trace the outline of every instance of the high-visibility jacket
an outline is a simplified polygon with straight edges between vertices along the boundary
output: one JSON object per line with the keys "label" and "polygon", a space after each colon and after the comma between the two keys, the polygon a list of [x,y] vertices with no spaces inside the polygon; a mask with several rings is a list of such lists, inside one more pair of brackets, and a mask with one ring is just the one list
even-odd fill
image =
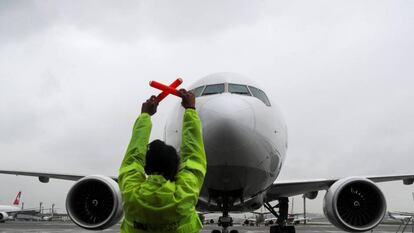
{"label": "high-visibility jacket", "polygon": [[184,113],[182,133],[182,141],[180,150],[181,158],[181,162],[180,167],[174,182],[167,180],[161,175],[152,175],[146,176],[144,169],[146,152],[149,141],[152,124],[150,115],[146,113],[142,113],[135,122],[131,140],[119,171],[119,177],[118,182],[122,194],[124,211],[124,219],[121,226],[121,232],[130,233],[168,232],[185,233],[192,233],[199,232],[202,227],[202,224],[197,214],[195,209],[206,171],[206,159],[202,135],[202,126],[196,110],[192,109],[186,109]]}

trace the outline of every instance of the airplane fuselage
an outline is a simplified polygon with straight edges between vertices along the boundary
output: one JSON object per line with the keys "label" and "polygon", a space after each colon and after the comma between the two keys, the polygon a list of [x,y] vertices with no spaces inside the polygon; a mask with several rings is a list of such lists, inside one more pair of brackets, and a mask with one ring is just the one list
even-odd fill
{"label": "airplane fuselage", "polygon": [[0,212],[9,212],[22,210],[18,207],[14,206],[0,205]]}
{"label": "airplane fuselage", "polygon": [[[285,158],[287,147],[287,137],[286,126],[280,113],[273,103],[268,105],[251,94],[245,94],[231,93],[231,88],[229,84],[237,84],[248,86],[252,88],[257,86],[239,75],[225,73],[209,75],[192,86],[190,89],[217,84],[225,84],[224,92],[206,95],[198,94],[196,101],[196,107],[203,126],[203,136],[207,160],[207,172],[200,196],[198,209],[221,210],[220,202],[227,198],[231,205],[230,210],[237,211],[254,210],[261,206],[263,200],[257,194],[267,188],[276,180]],[[178,149],[181,142],[181,133],[183,109],[177,107],[166,126],[164,138],[167,143],[172,145]]]}

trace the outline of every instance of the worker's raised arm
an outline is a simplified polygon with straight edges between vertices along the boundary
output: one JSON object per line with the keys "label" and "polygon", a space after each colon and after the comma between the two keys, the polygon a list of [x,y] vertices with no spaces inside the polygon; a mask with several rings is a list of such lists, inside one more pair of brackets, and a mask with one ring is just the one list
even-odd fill
{"label": "worker's raised arm", "polygon": [[185,109],[183,120],[182,137],[182,141],[180,153],[181,153],[182,163],[181,168],[177,176],[177,184],[187,192],[194,193],[198,197],[204,178],[206,171],[206,157],[204,147],[202,132],[202,125],[198,115],[195,109],[195,98],[193,94],[184,90],[180,90],[183,100],[182,104]]}
{"label": "worker's raised arm", "polygon": [[125,155],[120,168],[119,173],[118,182],[122,192],[126,192],[135,187],[141,183],[146,179],[144,168],[145,164],[145,158],[149,141],[152,125],[151,121],[151,117],[156,111],[158,103],[155,98],[155,96],[153,96],[142,104],[141,114],[136,121],[133,128],[132,136]]}

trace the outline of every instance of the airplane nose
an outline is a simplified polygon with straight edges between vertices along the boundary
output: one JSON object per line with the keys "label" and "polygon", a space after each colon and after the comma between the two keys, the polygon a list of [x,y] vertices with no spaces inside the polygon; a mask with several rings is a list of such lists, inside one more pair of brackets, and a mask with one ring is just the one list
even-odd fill
{"label": "airplane nose", "polygon": [[263,186],[266,176],[265,169],[267,157],[266,148],[263,144],[263,138],[261,132],[256,132],[255,125],[255,113],[253,107],[244,96],[229,94],[222,94],[206,100],[197,108],[203,125],[203,134],[205,149],[207,157],[207,174],[205,180],[205,188],[213,190],[242,190],[246,194],[253,192],[256,185]]}
{"label": "airplane nose", "polygon": [[229,126],[240,126],[247,129],[253,130],[255,121],[254,116],[254,112],[253,108],[249,102],[239,96],[232,94],[222,94],[208,100],[198,107],[201,118],[204,127],[207,128],[212,125],[219,126],[224,125]]}
{"label": "airplane nose", "polygon": [[[199,113],[203,126],[203,130],[204,142],[208,159],[209,166],[213,166],[217,164],[224,165],[222,164],[244,166],[247,164],[255,164],[256,161],[249,160],[255,160],[254,156],[244,156],[242,155],[253,153],[252,148],[256,148],[255,144],[257,135],[254,130],[255,128],[255,120],[253,108],[247,101],[239,96],[222,94],[222,96],[215,97],[199,106]],[[208,156],[213,154],[216,156]]]}

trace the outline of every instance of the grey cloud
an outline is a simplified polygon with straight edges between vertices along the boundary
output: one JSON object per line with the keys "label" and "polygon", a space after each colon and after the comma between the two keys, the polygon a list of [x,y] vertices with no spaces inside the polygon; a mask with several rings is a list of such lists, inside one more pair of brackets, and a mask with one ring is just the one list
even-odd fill
{"label": "grey cloud", "polygon": [[0,32],[3,40],[11,41],[25,38],[54,26],[73,26],[83,31],[101,34],[108,38],[123,41],[131,41],[148,37],[157,37],[167,41],[179,39],[187,39],[197,37],[209,37],[229,29],[253,23],[260,18],[260,13],[264,6],[262,2],[252,4],[248,1],[194,1],[185,0],[172,2],[166,1],[98,1],[66,2],[44,1],[4,1],[2,5]]}

